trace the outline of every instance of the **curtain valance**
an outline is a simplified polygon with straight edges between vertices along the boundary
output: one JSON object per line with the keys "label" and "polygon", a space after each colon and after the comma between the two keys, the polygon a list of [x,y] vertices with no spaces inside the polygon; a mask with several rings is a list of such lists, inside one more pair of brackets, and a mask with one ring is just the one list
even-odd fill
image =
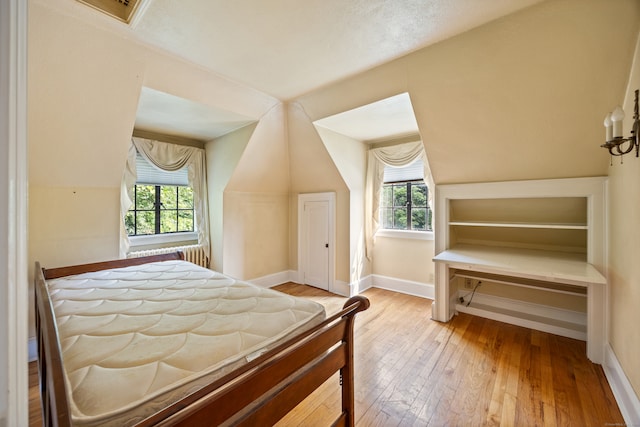
{"label": "curtain valance", "polygon": [[208,199],[206,169],[206,162],[204,150],[199,148],[166,143],[158,141],[134,137],[129,151],[121,188],[121,230],[120,257],[126,257],[130,244],[124,223],[124,219],[133,202],[133,190],[137,179],[136,164],[136,153],[138,152],[153,166],[165,171],[176,171],[187,167],[189,186],[193,189],[194,199],[194,210],[199,244],[202,245],[206,254],[210,254]]}
{"label": "curtain valance", "polygon": [[411,164],[419,158],[422,158],[424,169],[424,181],[428,188],[429,205],[432,205],[433,182],[431,176],[428,162],[422,141],[416,141],[416,142],[401,144],[385,147],[370,149],[368,155],[365,194],[365,249],[367,258],[371,260],[371,252],[373,247],[375,234],[380,227],[379,222],[379,205],[384,175],[384,166],[401,167]]}

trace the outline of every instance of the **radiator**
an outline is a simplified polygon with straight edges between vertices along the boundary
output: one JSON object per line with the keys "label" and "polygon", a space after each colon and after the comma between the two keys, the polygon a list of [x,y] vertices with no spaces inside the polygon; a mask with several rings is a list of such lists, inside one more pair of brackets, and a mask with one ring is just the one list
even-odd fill
{"label": "radiator", "polygon": [[146,256],[164,254],[179,251],[184,252],[185,260],[206,268],[209,266],[209,261],[208,257],[205,253],[203,247],[200,245],[186,245],[184,246],[177,246],[129,252],[127,256],[129,258],[134,258]]}

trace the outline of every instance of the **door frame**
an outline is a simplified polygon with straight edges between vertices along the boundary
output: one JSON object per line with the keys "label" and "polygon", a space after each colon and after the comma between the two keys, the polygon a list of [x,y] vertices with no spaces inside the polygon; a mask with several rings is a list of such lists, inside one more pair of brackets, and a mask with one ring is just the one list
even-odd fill
{"label": "door frame", "polygon": [[306,227],[304,211],[305,203],[310,202],[324,201],[328,202],[328,238],[329,242],[328,265],[328,291],[334,292],[335,273],[336,237],[336,212],[335,208],[336,202],[336,192],[323,192],[321,193],[304,193],[298,194],[298,283],[304,283],[304,274],[307,268],[303,251],[306,245],[306,239],[304,231]]}

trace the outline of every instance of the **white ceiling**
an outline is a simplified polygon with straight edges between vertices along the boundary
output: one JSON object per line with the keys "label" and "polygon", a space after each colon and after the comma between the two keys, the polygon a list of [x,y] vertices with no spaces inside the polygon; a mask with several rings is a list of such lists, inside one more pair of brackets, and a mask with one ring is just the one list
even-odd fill
{"label": "white ceiling", "polygon": [[248,117],[209,106],[152,89],[143,87],[139,98],[135,128],[161,134],[179,136],[206,141],[211,140],[245,126],[255,121]]}
{"label": "white ceiling", "polygon": [[135,21],[134,33],[143,40],[230,78],[283,100],[288,100],[312,90],[366,70],[521,9],[542,1],[538,0],[303,0],[149,0]]}
{"label": "white ceiling", "polygon": [[[145,0],[132,26],[133,33],[142,40],[233,80],[247,85],[282,100],[288,100],[321,87],[364,71],[541,1],[536,0],[235,0]],[[136,126],[151,131],[178,134],[208,141],[250,122],[247,117],[231,117],[229,112],[216,111],[170,95],[145,89],[141,97]],[[369,141],[416,132],[416,122],[407,96],[329,118],[319,124],[359,140]]]}
{"label": "white ceiling", "polygon": [[420,134],[408,93],[404,93],[363,106],[315,121],[314,124],[363,142],[373,143],[383,140]]}

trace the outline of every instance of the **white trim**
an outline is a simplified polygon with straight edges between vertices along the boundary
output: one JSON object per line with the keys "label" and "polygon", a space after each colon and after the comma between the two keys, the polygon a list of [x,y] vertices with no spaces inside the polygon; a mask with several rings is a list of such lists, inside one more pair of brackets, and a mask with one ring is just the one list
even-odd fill
{"label": "white trim", "polygon": [[433,299],[435,294],[435,289],[433,284],[418,282],[378,275],[371,275],[372,279],[372,285],[373,287],[410,295],[429,299]]}
{"label": "white trim", "polygon": [[133,248],[141,246],[171,243],[192,241],[197,242],[198,238],[197,232],[182,232],[178,233],[155,234],[151,235],[129,236],[130,243],[130,248]]}
{"label": "white trim", "polygon": [[290,270],[280,272],[271,274],[248,280],[251,283],[257,286],[268,288],[289,282],[296,282],[292,279],[297,276],[297,272]]}
{"label": "white trim", "polygon": [[640,399],[634,390],[631,384],[625,374],[611,346],[607,343],[605,347],[605,359],[603,365],[603,369],[620,410],[627,426],[640,426]]}
{"label": "white trim", "polygon": [[335,286],[336,228],[336,192],[325,192],[323,193],[304,193],[298,194],[298,278],[297,283],[305,284],[304,273],[306,269],[302,248],[304,247],[305,243],[303,231],[305,227],[304,210],[304,206],[306,202],[321,201],[327,201],[329,205],[329,222],[328,226],[329,252],[328,256],[329,260],[328,291],[336,293]]}
{"label": "white trim", "polygon": [[[587,313],[563,309],[546,305],[533,303],[491,295],[477,293],[473,296],[471,305],[457,303],[455,306],[457,311],[475,315],[520,326],[581,340],[586,341],[587,337]],[[465,303],[471,298],[471,291],[466,289],[458,291],[456,298],[465,297]]]}
{"label": "white trim", "polygon": [[137,5],[136,9],[133,14],[130,18],[128,26],[129,25],[132,30],[136,28],[139,23],[146,12],[148,8],[152,1],[153,0],[140,0]]}
{"label": "white trim", "polygon": [[0,253],[7,256],[0,260],[1,281],[4,285],[1,290],[4,302],[0,308],[0,315],[5,323],[6,335],[6,365],[0,366],[0,377],[6,378],[6,390],[2,390],[0,408],[6,407],[6,413],[1,414],[0,423],[10,426],[28,425],[28,323],[27,308],[29,304],[28,292],[27,261],[28,178],[27,171],[27,48],[28,2],[20,0],[2,1],[0,19],[0,92],[4,96],[0,97],[0,141],[6,141],[8,154],[0,168],[6,171],[0,182],[0,186],[6,187],[1,205],[0,220],[7,225],[7,241],[0,244],[4,245]]}
{"label": "white trim", "polygon": [[381,228],[376,232],[375,237],[391,238],[406,239],[429,240],[434,240],[434,231],[423,231],[405,230],[385,229]]}
{"label": "white trim", "polygon": [[[334,284],[333,290],[331,292],[342,296],[349,297],[357,295],[364,290],[368,288],[364,288],[360,287],[361,285],[352,286],[347,282],[336,280]],[[366,278],[364,278],[359,282],[363,284]]]}

